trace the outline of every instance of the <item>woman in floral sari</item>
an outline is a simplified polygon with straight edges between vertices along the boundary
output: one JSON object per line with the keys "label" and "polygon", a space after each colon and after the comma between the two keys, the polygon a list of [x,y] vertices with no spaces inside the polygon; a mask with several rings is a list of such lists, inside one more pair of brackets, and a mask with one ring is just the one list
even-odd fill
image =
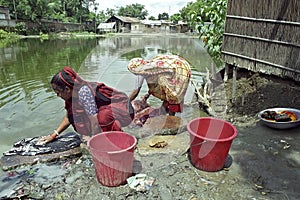
{"label": "woman in floral sari", "polygon": [[135,58],[129,61],[128,70],[137,76],[135,88],[129,96],[131,101],[135,99],[138,95],[145,79],[148,86],[148,92],[143,98],[144,102],[148,99],[150,95],[152,95],[162,100],[162,112],[166,112],[170,115],[175,115],[176,112],[182,112],[182,110],[184,99],[188,86],[191,74],[190,66],[188,62],[180,56],[174,55],[158,55],[148,61],[141,58]]}

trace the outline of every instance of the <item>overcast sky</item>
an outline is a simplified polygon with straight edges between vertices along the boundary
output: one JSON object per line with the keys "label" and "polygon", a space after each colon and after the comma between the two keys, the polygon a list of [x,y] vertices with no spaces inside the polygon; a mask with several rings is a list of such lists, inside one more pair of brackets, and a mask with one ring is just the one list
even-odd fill
{"label": "overcast sky", "polygon": [[95,0],[99,3],[98,10],[100,11],[104,10],[105,12],[107,8],[116,9],[116,7],[124,7],[127,5],[129,5],[137,3],[144,5],[146,10],[148,11],[148,15],[147,18],[150,16],[154,16],[156,19],[158,16],[158,14],[165,12],[169,14],[169,16],[179,12],[183,7],[187,5],[188,2],[195,2],[195,0]]}

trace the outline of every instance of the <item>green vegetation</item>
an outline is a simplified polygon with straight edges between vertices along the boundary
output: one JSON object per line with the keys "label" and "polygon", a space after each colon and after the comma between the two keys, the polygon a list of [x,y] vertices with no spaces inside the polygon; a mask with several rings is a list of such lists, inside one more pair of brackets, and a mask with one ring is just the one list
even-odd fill
{"label": "green vegetation", "polygon": [[10,9],[10,13],[14,16],[15,19],[19,19],[28,20],[35,22],[39,22],[41,19],[56,20],[64,22],[82,22],[92,20],[90,15],[89,7],[94,7],[94,10],[97,10],[97,5],[94,0],[29,0],[31,1],[25,0],[14,0],[10,1],[4,0],[0,0],[0,5],[6,6]]}
{"label": "green vegetation", "polygon": [[148,12],[149,11],[145,10],[145,6],[137,3],[135,4],[128,5],[124,7],[120,7],[118,10],[118,15],[121,16],[125,16],[137,18],[142,20],[145,19],[148,14]]}
{"label": "green vegetation", "polygon": [[223,40],[223,35],[224,31],[226,14],[227,4],[227,0],[197,0],[197,2],[188,4],[183,10],[182,8],[181,14],[185,13],[189,18],[189,22],[197,29],[200,34],[200,37],[203,41],[206,48],[208,52],[212,57],[217,65],[217,66],[221,66],[223,63],[221,57],[221,48]]}
{"label": "green vegetation", "polygon": [[41,31],[40,34],[40,39],[41,41],[48,40],[49,39],[49,35],[47,34],[43,34]]}
{"label": "green vegetation", "polygon": [[169,14],[165,12],[160,14],[159,13],[158,18],[160,20],[169,20]]}
{"label": "green vegetation", "polygon": [[177,13],[173,15],[170,17],[170,19],[173,23],[177,23],[182,20],[181,14],[179,13]]}
{"label": "green vegetation", "polygon": [[19,40],[20,38],[21,37],[16,34],[17,33],[11,32],[7,32],[1,29],[0,30],[0,48],[1,48],[7,45],[15,42]]}

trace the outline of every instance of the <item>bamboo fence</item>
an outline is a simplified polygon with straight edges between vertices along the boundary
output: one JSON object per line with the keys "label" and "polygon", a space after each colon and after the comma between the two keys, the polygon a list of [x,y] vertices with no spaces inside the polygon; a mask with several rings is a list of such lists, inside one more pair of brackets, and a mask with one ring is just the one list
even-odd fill
{"label": "bamboo fence", "polygon": [[226,64],[236,66],[240,68],[245,68],[252,71],[284,77],[292,78],[293,80],[300,81],[300,6],[300,0],[228,0],[228,4],[222,50],[222,57]]}

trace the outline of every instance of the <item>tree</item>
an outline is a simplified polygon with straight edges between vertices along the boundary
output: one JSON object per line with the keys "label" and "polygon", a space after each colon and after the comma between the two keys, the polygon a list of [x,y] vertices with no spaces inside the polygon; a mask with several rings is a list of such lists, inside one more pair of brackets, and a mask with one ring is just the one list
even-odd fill
{"label": "tree", "polygon": [[[226,13],[227,5],[227,0],[197,0],[191,7],[188,13],[191,19],[191,21],[197,28],[200,33],[200,37],[203,41],[208,53],[210,54],[218,66],[222,65],[221,54],[221,49],[225,24]],[[204,23],[209,22],[211,23]]]}
{"label": "tree", "polygon": [[132,17],[137,18],[142,20],[146,19],[147,14],[148,16],[148,12],[149,11],[145,10],[145,6],[141,4],[135,3],[137,4],[134,4],[128,5],[124,7],[120,7],[118,11],[118,15],[123,16]]}
{"label": "tree", "polygon": [[[0,4],[9,8],[10,12],[16,19],[30,21],[34,22],[39,25],[34,30],[34,32],[49,32],[49,27],[40,21],[44,19],[65,22],[82,23],[88,21],[94,21],[95,25],[94,29],[96,29],[96,25],[98,21],[103,20],[103,15],[96,15],[98,8],[98,3],[94,0],[16,0],[10,1],[4,0],[0,0]],[[92,7],[92,11],[90,11],[90,7]]]}
{"label": "tree", "polygon": [[149,18],[148,16],[148,20],[153,20],[157,19],[153,16],[150,16]]}
{"label": "tree", "polygon": [[97,15],[96,17],[98,22],[104,22],[108,19],[107,18],[105,14],[104,11],[100,11]]}
{"label": "tree", "polygon": [[[51,14],[48,12],[52,9],[49,7],[48,6],[48,1],[44,0],[38,1],[34,0],[30,1],[24,0],[12,1],[8,1],[2,0],[0,3],[0,5],[3,5],[9,7],[10,12],[12,13],[19,18],[24,19],[30,20],[32,21],[36,21],[49,14]],[[48,7],[44,9],[43,10],[44,7]]]}
{"label": "tree", "polygon": [[65,0],[66,4],[65,6],[67,7],[65,9],[66,13],[66,17],[71,21],[72,19],[72,22],[77,22],[81,23],[82,21],[86,21],[89,17],[89,0]]}
{"label": "tree", "polygon": [[189,2],[188,4],[179,11],[181,17],[183,21],[188,22],[190,21],[190,17],[192,10],[193,12],[193,8],[195,5],[195,3]]}
{"label": "tree", "polygon": [[182,20],[182,18],[180,14],[181,13],[175,13],[177,14],[173,14],[170,18],[170,19],[172,22],[177,24],[178,22]]}
{"label": "tree", "polygon": [[33,21],[38,22],[42,19],[59,19],[66,22],[72,21],[73,22],[81,22],[89,19],[89,13],[90,15],[89,6],[91,2],[95,2],[95,0],[16,0],[10,1],[4,0],[0,0],[0,5],[4,6],[9,7],[10,12],[15,16],[15,18]]}
{"label": "tree", "polygon": [[158,18],[160,20],[168,20],[169,18],[169,14],[165,12],[160,14],[159,13]]}
{"label": "tree", "polygon": [[105,15],[106,14],[108,16],[113,16],[118,12],[114,9],[107,8],[106,11]]}

